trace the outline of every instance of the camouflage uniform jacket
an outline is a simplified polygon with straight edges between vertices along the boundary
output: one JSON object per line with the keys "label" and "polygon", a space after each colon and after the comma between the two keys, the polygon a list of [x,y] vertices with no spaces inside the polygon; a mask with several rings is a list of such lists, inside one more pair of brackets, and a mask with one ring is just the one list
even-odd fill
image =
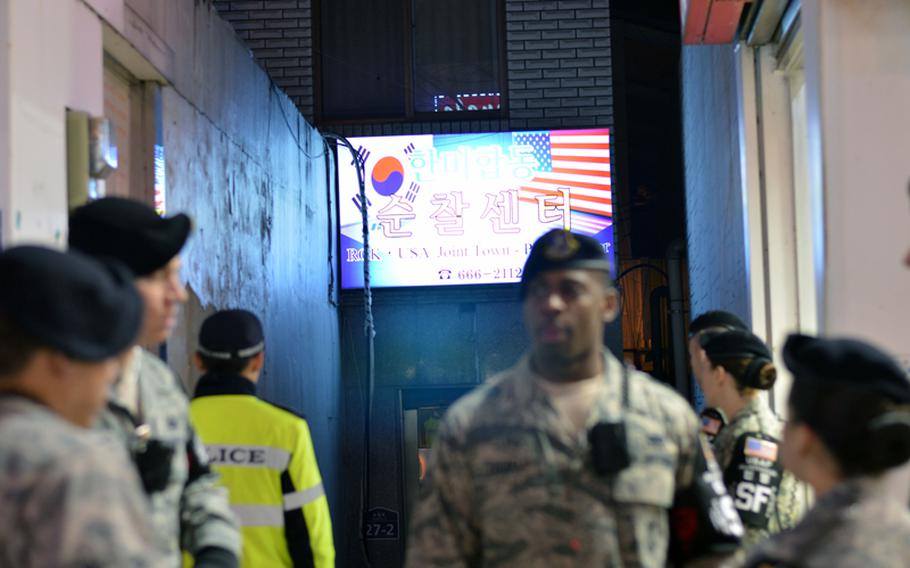
{"label": "camouflage uniform jacket", "polygon": [[[713,443],[716,458],[722,470],[726,472],[730,469],[737,450],[737,441],[750,433],[760,433],[780,441],[784,422],[772,412],[763,398],[759,396],[753,399],[733,417],[729,423],[717,435]],[[744,518],[745,533],[743,540],[743,549],[748,550],[751,546],[768,538],[770,534],[795,526],[806,510],[809,488],[795,479],[792,474],[784,472],[774,499],[769,503],[768,522],[766,527],[751,526]],[[727,490],[739,507],[743,504],[742,496],[738,495],[736,483],[728,483]]]}
{"label": "camouflage uniform jacket", "polygon": [[795,528],[778,534],[756,547],[743,565],[750,568],[905,568],[910,565],[910,513],[902,502],[890,498],[880,480],[865,478],[845,481],[820,497]]}
{"label": "camouflage uniform jacket", "polygon": [[15,395],[3,395],[0,399],[0,566],[22,568],[71,567],[82,566],[121,568],[159,567],[164,565],[151,543],[152,529],[147,517],[147,501],[136,474],[122,447],[107,434],[79,428],[67,423],[40,403]]}
{"label": "camouflage uniform jacket", "polygon": [[106,409],[98,423],[101,428],[115,432],[129,449],[137,443],[135,431],[137,422],[147,424],[150,430],[150,437],[170,444],[174,449],[169,480],[165,489],[150,495],[152,519],[155,531],[154,545],[162,554],[170,558],[172,567],[182,566],[181,548],[194,555],[204,548],[211,546],[228,550],[240,557],[240,537],[236,520],[230,509],[226,490],[217,484],[218,476],[208,468],[208,459],[204,448],[190,422],[187,397],[177,377],[161,360],[143,349],[137,348],[129,367],[131,371],[138,373],[139,415],[130,420],[125,404],[112,396],[108,404],[118,408],[118,413]]}
{"label": "camouflage uniform jacket", "polygon": [[458,567],[665,566],[669,537],[668,515],[676,489],[692,483],[699,442],[697,417],[683,398],[644,374],[629,369],[628,406],[624,409],[621,399],[623,364],[607,353],[604,385],[588,417],[587,428],[601,421],[624,421],[631,464],[612,479],[599,476],[592,467],[589,443],[584,433],[575,438],[567,434],[554,407],[532,376],[527,355],[513,368],[497,375],[455,403],[444,417],[434,445],[427,482],[423,487],[412,517],[406,567]]}

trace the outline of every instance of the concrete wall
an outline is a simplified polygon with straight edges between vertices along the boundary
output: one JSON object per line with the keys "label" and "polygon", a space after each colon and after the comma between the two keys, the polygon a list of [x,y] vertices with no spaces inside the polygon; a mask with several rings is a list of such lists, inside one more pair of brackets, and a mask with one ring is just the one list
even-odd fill
{"label": "concrete wall", "polygon": [[206,311],[237,306],[255,311],[264,321],[267,345],[267,361],[259,392],[265,397],[308,417],[331,506],[335,506],[338,488],[337,435],[339,404],[339,355],[337,310],[335,305],[332,222],[334,208],[328,188],[333,165],[318,133],[300,116],[290,98],[276,89],[212,7],[203,3],[174,2],[161,16],[163,40],[175,55],[172,85],[163,89],[162,98],[168,210],[188,212],[195,220],[196,231],[184,253],[184,276],[200,309],[188,310],[180,328],[169,344],[169,362],[187,378],[191,377],[187,355],[195,349],[195,334]]}
{"label": "concrete wall", "polygon": [[742,174],[740,160],[739,119],[737,97],[738,82],[737,55],[731,45],[716,46],[686,46],[682,49],[684,166],[686,190],[687,235],[691,312],[694,316],[711,309],[725,309],[750,321],[750,301],[748,281],[748,263]]}

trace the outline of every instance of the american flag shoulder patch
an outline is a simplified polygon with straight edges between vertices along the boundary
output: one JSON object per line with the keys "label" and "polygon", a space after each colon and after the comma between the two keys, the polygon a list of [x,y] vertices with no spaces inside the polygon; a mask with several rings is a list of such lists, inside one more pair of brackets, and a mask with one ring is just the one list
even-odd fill
{"label": "american flag shoulder patch", "polygon": [[778,456],[778,444],[772,441],[760,439],[755,437],[750,436],[746,438],[744,449],[744,454],[747,456],[772,461],[776,461]]}

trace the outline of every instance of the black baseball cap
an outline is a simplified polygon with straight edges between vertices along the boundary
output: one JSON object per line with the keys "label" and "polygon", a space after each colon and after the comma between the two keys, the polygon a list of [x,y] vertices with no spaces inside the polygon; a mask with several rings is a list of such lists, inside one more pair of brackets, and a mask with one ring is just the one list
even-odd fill
{"label": "black baseball cap", "polygon": [[112,257],[127,265],[136,276],[145,276],[163,267],[180,252],[187,240],[191,229],[191,220],[186,214],[179,214],[169,217],[161,217],[150,207],[137,201],[116,197],[105,197],[77,208],[69,218],[69,246],[95,257]]}
{"label": "black baseball cap", "polygon": [[264,350],[264,335],[260,320],[252,313],[246,310],[238,309],[231,309],[217,312],[205,320],[200,328],[198,354],[214,359],[225,360],[249,358]]}
{"label": "black baseball cap", "polygon": [[37,246],[16,246],[0,253],[0,317],[6,318],[41,345],[59,351],[76,360],[92,362],[106,359],[123,351],[134,342],[142,326],[143,302],[133,283],[133,276],[127,268],[115,260],[100,261],[74,251],[64,252]]}

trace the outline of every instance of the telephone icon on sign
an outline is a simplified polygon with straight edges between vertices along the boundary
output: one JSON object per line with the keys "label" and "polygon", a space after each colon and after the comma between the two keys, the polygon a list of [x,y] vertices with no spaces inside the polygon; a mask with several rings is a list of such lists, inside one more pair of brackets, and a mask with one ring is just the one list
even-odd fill
{"label": "telephone icon on sign", "polygon": [[451,274],[452,274],[451,270],[446,269],[442,269],[438,271],[438,275],[440,280],[451,280]]}

